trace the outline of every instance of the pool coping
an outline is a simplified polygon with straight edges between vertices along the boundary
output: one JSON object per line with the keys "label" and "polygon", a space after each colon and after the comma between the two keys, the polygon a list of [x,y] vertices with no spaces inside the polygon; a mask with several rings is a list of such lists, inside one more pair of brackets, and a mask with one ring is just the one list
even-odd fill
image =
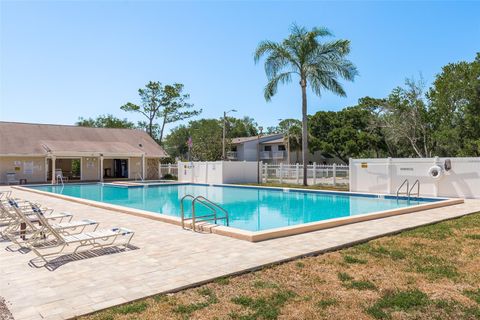
{"label": "pool coping", "polygon": [[[464,198],[443,198],[427,197],[426,199],[438,199],[438,201],[407,207],[380,211],[352,216],[336,218],[276,228],[260,231],[249,231],[226,226],[216,225],[207,223],[201,224],[197,224],[197,230],[248,241],[253,242],[257,242],[300,234],[355,223],[432,209],[442,207],[464,203]],[[95,201],[33,189],[28,187],[12,186],[13,189],[30,192],[83,204],[99,208],[110,210],[181,226],[181,218],[159,213],[154,213],[149,211]],[[314,193],[329,193],[362,196],[362,195],[386,197],[390,197],[393,195],[323,190],[316,190],[296,188],[267,187],[230,184],[211,184],[211,186],[238,187],[247,188],[283,190]],[[191,223],[186,222],[185,225],[191,228]],[[198,185],[209,185],[207,184],[195,184]],[[161,185],[170,185],[167,183]]]}

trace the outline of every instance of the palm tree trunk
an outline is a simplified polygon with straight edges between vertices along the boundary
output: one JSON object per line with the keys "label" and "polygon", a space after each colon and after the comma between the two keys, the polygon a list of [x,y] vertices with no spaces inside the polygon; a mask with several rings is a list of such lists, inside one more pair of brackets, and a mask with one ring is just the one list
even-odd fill
{"label": "palm tree trunk", "polygon": [[306,83],[306,79],[301,79],[300,83],[302,90],[302,143],[303,177],[303,185],[306,186],[308,185],[307,180],[307,157],[308,143],[307,139],[308,135],[307,116],[307,104]]}

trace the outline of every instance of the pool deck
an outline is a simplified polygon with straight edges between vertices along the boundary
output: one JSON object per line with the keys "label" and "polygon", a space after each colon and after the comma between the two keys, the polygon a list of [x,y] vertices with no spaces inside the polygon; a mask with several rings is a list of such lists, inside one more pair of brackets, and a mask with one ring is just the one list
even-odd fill
{"label": "pool deck", "polygon": [[[0,295],[4,297],[15,319],[66,319],[159,293],[173,291],[205,282],[218,277],[254,269],[264,265],[331,250],[384,235],[415,227],[480,211],[480,200],[467,200],[461,204],[363,222],[297,235],[254,243],[214,234],[204,234],[186,231],[175,225],[33,193],[13,190],[14,196],[39,202],[58,211],[67,211],[73,213],[76,219],[90,218],[100,222],[101,227],[123,226],[136,231],[131,244],[137,248],[120,252],[106,251],[105,254],[73,256],[46,267],[31,267],[27,263],[36,256],[32,253],[9,252],[4,249],[12,243],[6,241],[0,242]],[[0,187],[0,191],[11,189],[8,187]]]}

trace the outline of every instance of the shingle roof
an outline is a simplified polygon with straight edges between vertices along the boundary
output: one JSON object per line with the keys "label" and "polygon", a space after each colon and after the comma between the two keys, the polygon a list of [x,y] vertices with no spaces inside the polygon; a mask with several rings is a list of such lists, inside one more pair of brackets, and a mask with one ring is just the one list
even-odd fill
{"label": "shingle roof", "polygon": [[112,154],[144,154],[149,157],[166,157],[167,155],[163,148],[159,145],[144,131],[131,129],[95,128],[66,125],[36,124],[30,123],[0,122],[0,155],[45,155],[49,152],[56,153],[81,152]]}
{"label": "shingle roof", "polygon": [[[256,140],[260,137],[256,136],[252,136],[248,137],[241,137],[233,138],[232,140],[232,144],[241,144],[250,141]],[[266,135],[261,135],[260,138],[262,144],[262,141],[268,140],[277,136],[279,136],[279,134],[270,134]]]}

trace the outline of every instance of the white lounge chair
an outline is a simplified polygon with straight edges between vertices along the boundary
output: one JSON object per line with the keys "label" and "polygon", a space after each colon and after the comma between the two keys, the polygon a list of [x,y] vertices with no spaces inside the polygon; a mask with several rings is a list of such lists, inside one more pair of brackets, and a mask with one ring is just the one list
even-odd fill
{"label": "white lounge chair", "polygon": [[[27,245],[35,245],[49,240],[50,231],[45,224],[48,224],[58,232],[66,235],[70,235],[84,232],[86,227],[92,226],[94,232],[97,228],[98,224],[95,220],[86,219],[77,221],[61,222],[56,222],[43,216],[40,210],[34,210],[34,215],[26,215],[21,208],[16,207],[12,207],[13,211],[10,211],[13,221],[9,226],[4,234],[9,240],[21,247]],[[22,224],[24,224],[24,229],[22,230]],[[37,227],[36,223],[40,223]],[[28,232],[28,240],[26,237]]]}
{"label": "white lounge chair", "polygon": [[19,204],[18,200],[9,199],[6,201],[0,201],[0,225],[6,228],[0,231],[0,237],[8,239],[6,233],[12,234],[19,233],[22,237],[28,232],[26,223],[20,220],[14,208],[20,209],[21,211],[27,218],[35,220],[36,218],[35,212],[42,214],[47,220],[55,221],[56,223],[71,222],[73,215],[65,212],[55,213],[52,209],[42,208],[37,204],[31,203],[26,201]]}
{"label": "white lounge chair", "polygon": [[[45,257],[62,254],[67,247],[71,248],[75,248],[72,253],[76,253],[80,250],[83,251],[120,245],[127,248],[135,232],[125,228],[119,227],[108,229],[98,230],[91,232],[82,233],[71,235],[65,235],[57,230],[46,220],[39,214],[40,223],[48,229],[50,233],[55,239],[54,244],[52,245],[37,246],[29,244],[28,247],[40,258],[46,263],[50,262]],[[55,251],[47,252],[52,249],[56,249]],[[123,241],[116,241],[120,239]]]}
{"label": "white lounge chair", "polygon": [[36,211],[40,212],[44,216],[48,219],[60,219],[60,223],[61,222],[66,219],[71,220],[73,216],[71,213],[65,212],[53,212],[54,210],[50,208],[41,207],[38,203],[31,202],[26,200],[18,199],[8,198],[5,200],[0,200],[0,222],[4,217],[10,217],[7,212],[13,210],[12,206],[13,207],[21,208],[24,213],[28,215],[32,215]]}
{"label": "white lounge chair", "polygon": [[21,182],[16,178],[16,174],[14,173],[6,173],[7,185],[14,184],[18,184]]}
{"label": "white lounge chair", "polygon": [[0,200],[6,200],[6,199],[11,197],[11,195],[12,191],[10,190],[6,191],[0,191]]}
{"label": "white lounge chair", "polygon": [[[34,213],[32,208],[32,204],[27,201],[19,199],[6,198],[4,199],[0,199],[0,226],[7,224],[8,225],[12,219],[12,215],[8,212],[13,210],[12,205],[21,208],[25,213],[30,215]],[[45,214],[50,215],[53,210],[46,208],[40,208]]]}

